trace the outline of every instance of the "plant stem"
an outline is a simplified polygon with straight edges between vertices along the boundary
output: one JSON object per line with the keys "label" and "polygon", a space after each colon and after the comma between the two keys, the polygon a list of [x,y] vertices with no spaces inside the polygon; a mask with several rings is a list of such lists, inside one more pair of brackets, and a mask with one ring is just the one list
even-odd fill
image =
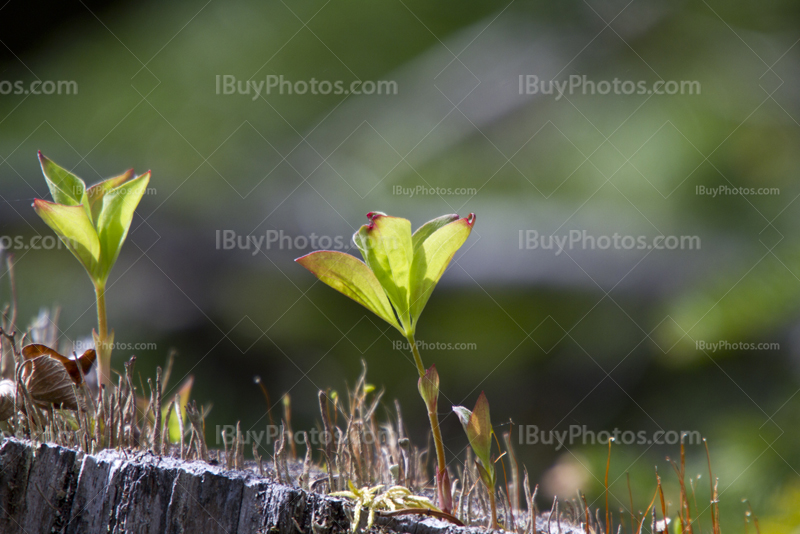
{"label": "plant stem", "polygon": [[108,331],[105,298],[105,284],[95,284],[95,288],[98,319],[98,339],[96,344],[97,358],[98,385],[103,384],[109,392],[113,386],[111,378],[110,363],[112,347],[108,341]]}
{"label": "plant stem", "polygon": [[[437,402],[434,402],[432,406],[426,403],[430,423],[437,456],[437,484],[440,484],[446,468],[445,456],[442,437],[439,424],[437,407],[438,403],[438,395]],[[407,335],[407,340],[409,341],[415,361],[420,377],[425,377],[425,370],[413,333]],[[438,504],[447,508],[446,502]],[[452,511],[448,509],[447,512]]]}
{"label": "plant stem", "polygon": [[420,378],[425,376],[425,369],[422,361],[421,356],[417,347],[413,333],[407,335],[407,339],[410,344]]}
{"label": "plant stem", "polygon": [[443,443],[438,418],[438,414],[436,410],[428,412],[437,455],[438,471],[440,474],[445,470],[446,466]]}
{"label": "plant stem", "polygon": [[491,515],[491,528],[496,530],[500,528],[497,519],[496,500],[495,491],[495,487],[487,488],[489,495],[490,499]]}
{"label": "plant stem", "polygon": [[[438,414],[436,410],[432,411],[429,410],[428,413],[435,445],[437,457],[437,468],[438,476],[436,477],[437,485],[441,484],[446,470],[446,466],[443,443],[438,418]],[[442,502],[438,504],[447,512],[450,513],[452,512],[446,502]],[[441,494],[443,494],[445,488],[442,488]]]}

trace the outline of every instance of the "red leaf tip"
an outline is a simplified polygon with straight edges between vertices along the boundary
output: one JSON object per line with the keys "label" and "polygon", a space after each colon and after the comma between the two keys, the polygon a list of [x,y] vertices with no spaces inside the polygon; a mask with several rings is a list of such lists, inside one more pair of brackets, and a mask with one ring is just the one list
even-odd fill
{"label": "red leaf tip", "polygon": [[32,205],[35,209],[40,209],[45,210],[50,209],[50,205],[53,204],[43,199],[34,199],[34,201]]}
{"label": "red leaf tip", "polygon": [[369,221],[368,227],[370,230],[374,228],[375,222],[377,219],[386,215],[385,213],[374,211],[376,212],[370,212],[367,214],[367,218],[368,218],[370,222]]}

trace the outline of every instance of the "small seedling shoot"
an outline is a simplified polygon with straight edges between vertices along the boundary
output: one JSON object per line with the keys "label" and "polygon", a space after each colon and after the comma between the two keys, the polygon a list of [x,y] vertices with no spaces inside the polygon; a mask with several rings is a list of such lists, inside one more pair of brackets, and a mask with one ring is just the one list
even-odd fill
{"label": "small seedling shoot", "polygon": [[34,200],[33,206],[36,212],[59,237],[85,268],[94,286],[98,319],[98,330],[92,332],[98,356],[97,374],[99,383],[109,389],[113,387],[110,364],[114,333],[108,329],[105,298],[106,286],[110,272],[117,259],[130,227],[134,212],[146,190],[150,176],[149,172],[134,178],[133,169],[87,188],[83,180],[45,157],[39,152],[39,158],[44,176],[54,202],[38,199]]}
{"label": "small seedling shoot", "polygon": [[460,420],[476,457],[475,463],[482,482],[485,486],[489,495],[491,511],[491,529],[498,529],[496,500],[495,495],[496,474],[491,456],[491,449],[493,432],[491,421],[488,401],[482,391],[472,412],[463,406],[454,406],[453,410]]}
{"label": "small seedling shoot", "polygon": [[427,408],[437,455],[437,469],[436,478],[438,504],[444,512],[452,512],[452,499],[437,411],[439,379],[435,366],[425,369],[415,339],[417,322],[434,288],[457,251],[467,239],[475,222],[475,214],[465,218],[454,215],[441,216],[424,224],[412,234],[410,220],[371,211],[367,216],[370,222],[359,229],[352,237],[363,258],[363,262],[348,254],[335,251],[316,251],[295,260],[325,283],[364,306],[396,328],[409,341],[419,376],[418,388]]}

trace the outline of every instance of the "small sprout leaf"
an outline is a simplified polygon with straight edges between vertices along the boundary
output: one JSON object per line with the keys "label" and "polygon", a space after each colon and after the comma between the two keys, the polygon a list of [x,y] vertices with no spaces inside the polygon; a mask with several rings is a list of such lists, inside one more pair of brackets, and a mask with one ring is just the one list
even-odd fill
{"label": "small sprout leaf", "polygon": [[422,243],[436,231],[441,228],[452,222],[459,220],[459,216],[456,214],[448,214],[436,218],[424,224],[415,231],[412,236],[412,243],[415,254],[420,247],[421,247]]}
{"label": "small sprout leaf", "polygon": [[491,443],[492,431],[488,401],[483,391],[479,397],[473,410],[468,423],[466,431],[471,445],[476,455],[484,465],[488,470],[492,464],[490,456],[491,454]]}
{"label": "small sprout leaf", "polygon": [[52,161],[39,152],[38,156],[44,176],[54,201],[59,204],[74,206],[80,205],[85,203],[85,193],[86,189],[85,184],[81,179]]}
{"label": "small sprout leaf", "polygon": [[103,254],[101,265],[101,279],[105,281],[119,254],[120,249],[126,238],[131,224],[134,212],[144,194],[149,183],[150,171],[132,180],[127,182],[103,194],[102,207],[97,222],[97,227]]}
{"label": "small sprout leaf", "polygon": [[133,169],[130,169],[122,174],[91,186],[86,191],[92,219],[95,223],[98,221],[103,204],[103,199],[107,193],[130,180],[134,174]]}
{"label": "small sprout leaf", "polygon": [[353,239],[361,252],[366,263],[376,276],[397,313],[405,333],[412,332],[409,312],[411,291],[410,282],[410,273],[413,256],[413,251],[410,220],[388,216],[381,213],[369,213],[370,223],[361,227]]}
{"label": "small sprout leaf", "polygon": [[93,279],[100,270],[101,245],[96,232],[87,213],[81,205],[67,205],[54,203],[39,199],[35,199],[34,208],[37,213],[44,221],[59,237],[82,264]]}
{"label": "small sprout leaf", "polygon": [[452,259],[455,253],[463,244],[470,234],[475,221],[475,216],[471,214],[468,218],[455,220],[442,226],[443,218],[435,219],[422,227],[415,233],[415,246],[411,271],[411,318],[415,326],[434,288]]}
{"label": "small sprout leaf", "polygon": [[479,397],[474,409],[471,411],[461,406],[454,406],[453,410],[460,420],[474,452],[477,457],[476,463],[482,480],[489,488],[493,488],[495,475],[494,466],[491,460],[491,447],[492,429],[488,402],[483,391]]}
{"label": "small sprout leaf", "polygon": [[386,294],[377,278],[365,263],[350,255],[336,251],[316,251],[295,260],[326,284],[354,300],[374,313],[402,332],[403,331],[396,319]]}
{"label": "small sprout leaf", "polygon": [[[194,377],[191,375],[183,381],[176,395],[179,399],[180,411],[180,416],[183,422],[182,426],[178,419],[179,415],[173,411],[170,416],[168,424],[169,438],[172,443],[179,443],[181,438],[180,431],[181,427],[188,427],[188,418],[186,412],[186,407],[189,402],[191,391],[193,384]],[[163,418],[169,410],[167,406],[161,409]]]}
{"label": "small sprout leaf", "polygon": [[462,406],[453,406],[452,409],[458,417],[464,429],[465,433],[467,432],[467,429],[472,412],[468,409]]}

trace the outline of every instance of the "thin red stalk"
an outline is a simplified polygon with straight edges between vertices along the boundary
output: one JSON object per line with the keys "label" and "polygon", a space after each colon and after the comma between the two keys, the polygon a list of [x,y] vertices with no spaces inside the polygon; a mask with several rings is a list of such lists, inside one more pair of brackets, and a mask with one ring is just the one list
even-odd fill
{"label": "thin red stalk", "polygon": [[634,513],[634,508],[631,488],[630,481],[630,477],[628,472],[626,472],[627,484],[629,493],[630,505],[631,525],[632,533],[634,533],[636,528],[638,528],[638,523],[635,518]]}
{"label": "thin red stalk", "polygon": [[711,465],[710,454],[707,442],[705,438],[703,440],[707,455],[708,466],[709,470],[709,477],[711,493],[711,507],[712,529],[713,534],[718,534],[716,520],[716,516],[714,511],[715,497],[714,485],[713,476]]}
{"label": "thin red stalk", "polygon": [[615,440],[611,437],[608,442],[608,453],[604,484],[605,488],[605,497],[606,519],[606,534],[610,534],[610,530],[611,526],[610,521],[610,516],[608,498],[608,479],[610,466],[611,450],[611,443]]}

